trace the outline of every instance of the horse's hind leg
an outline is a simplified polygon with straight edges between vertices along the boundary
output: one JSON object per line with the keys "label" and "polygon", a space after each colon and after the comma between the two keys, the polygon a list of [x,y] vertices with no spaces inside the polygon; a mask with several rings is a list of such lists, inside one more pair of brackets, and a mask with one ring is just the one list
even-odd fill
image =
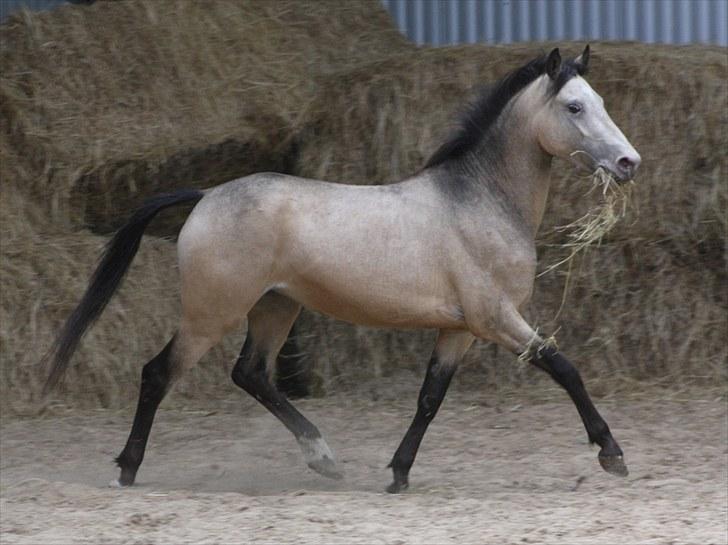
{"label": "horse's hind leg", "polygon": [[276,361],[275,383],[278,390],[291,399],[304,398],[310,396],[313,377],[311,367],[307,358],[301,354],[297,339],[296,324],[294,323],[280,351]]}
{"label": "horse's hind leg", "polygon": [[131,431],[125,446],[115,461],[121,470],[119,479],[110,484],[117,486],[130,486],[134,483],[137,471],[143,459],[148,438],[158,406],[182,370],[198,361],[215,342],[204,337],[192,337],[179,332],[169,342],[162,351],[143,367],[141,385],[138,403]]}
{"label": "horse's hind leg", "polygon": [[440,330],[436,345],[429,363],[425,379],[419,394],[416,414],[410,426],[388,466],[392,468],[394,480],[386,490],[391,493],[396,493],[408,487],[408,476],[421,442],[430,423],[434,418],[443,400],[452,377],[459,363],[475,339],[469,331]]}
{"label": "horse's hind leg", "polygon": [[276,358],[301,308],[298,303],[284,296],[272,292],[263,296],[248,314],[248,330],[246,340],[232,372],[233,382],[255,398],[284,424],[297,440],[309,467],[323,475],[332,478],[341,478],[341,474],[336,468],[333,455],[318,429],[298,411],[289,402],[273,385],[272,378]]}

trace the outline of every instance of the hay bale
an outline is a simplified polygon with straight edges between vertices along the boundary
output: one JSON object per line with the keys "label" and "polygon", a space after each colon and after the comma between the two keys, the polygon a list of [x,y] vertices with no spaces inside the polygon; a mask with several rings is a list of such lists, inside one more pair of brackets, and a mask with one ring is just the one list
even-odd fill
{"label": "hay bale", "polygon": [[102,2],[89,6],[67,6],[45,13],[23,12],[0,26],[0,118],[9,143],[22,152],[35,176],[19,186],[50,207],[57,222],[87,225],[102,233],[118,225],[119,216],[150,194],[182,186],[208,186],[259,170],[290,171],[291,135],[302,111],[315,95],[318,75],[411,47],[392,24],[379,2],[217,0],[213,2],[180,2],[176,0],[131,0],[122,2]]}
{"label": "hay bale", "polygon": [[[28,411],[36,412],[49,405],[68,403],[76,407],[117,407],[132,404],[137,396],[141,366],[161,349],[176,329],[179,311],[175,247],[170,242],[152,237],[146,238],[122,288],[113,299],[96,325],[84,339],[67,374],[64,388],[45,401],[39,396],[46,372],[38,364],[60,327],[80,298],[106,238],[88,233],[59,233],[40,206],[27,200],[21,193],[9,191],[4,184],[0,189],[0,230],[2,237],[0,248],[0,325],[0,410],[5,414]],[[188,374],[176,394],[185,399],[213,393],[217,396],[234,390],[229,381],[229,369],[241,342],[241,331],[237,338],[232,337]]]}
{"label": "hay bale", "polygon": [[[48,13],[21,13],[0,26],[0,174],[2,243],[0,269],[2,327],[0,393],[4,402],[19,407],[36,398],[41,381],[36,364],[82,293],[104,239],[76,229],[80,224],[103,234],[119,225],[139,201],[151,193],[187,186],[210,186],[247,173],[263,170],[290,171],[293,148],[291,136],[305,107],[313,98],[320,74],[413,47],[395,28],[377,1],[352,3],[295,1],[265,2],[252,1],[180,2],[173,0],[140,0],[63,7]],[[169,279],[175,265],[174,250],[166,241],[147,237],[121,291],[85,340],[70,370],[64,398],[77,397],[73,404],[119,406],[135,398],[140,365],[159,350],[175,327],[178,315],[177,284]],[[206,370],[204,362],[180,385],[181,395],[230,386],[225,365]],[[231,362],[237,353],[239,340],[233,338],[206,361]],[[151,232],[173,234],[184,212],[161,217]]]}
{"label": "hay bale", "polygon": [[[627,378],[709,376],[725,379],[726,348],[720,339],[726,328],[727,288],[725,284],[725,249],[728,160],[728,110],[726,103],[726,56],[723,48],[695,46],[682,47],[629,44],[595,44],[589,81],[604,98],[610,113],[644,158],[633,193],[635,208],[603,241],[603,246],[576,263],[564,309],[557,322],[553,321],[563,301],[565,269],[538,279],[529,318],[533,324],[552,330],[560,326],[559,343],[589,375]],[[523,44],[509,47],[469,46],[434,49],[390,57],[331,77],[311,107],[310,124],[302,132],[297,172],[304,176],[355,183],[389,183],[415,173],[448,131],[455,111],[476,93],[478,86],[493,81],[534,56],[542,45]],[[388,332],[323,323],[320,318],[305,316],[300,332],[303,346],[340,376],[379,374],[382,360],[396,362],[403,356],[389,347],[417,347],[415,361],[426,362],[432,345],[418,333]],[[570,165],[557,160],[539,247],[542,269],[569,254],[558,246],[566,241],[565,234],[552,230],[583,215],[599,196],[584,197],[592,182],[578,176]],[[499,384],[517,384],[526,379],[522,371],[499,372],[496,360],[513,360],[499,351],[476,345],[468,359],[470,367],[482,371],[484,365]],[[350,363],[350,339],[366,337],[378,356]],[[320,330],[329,334],[306,345],[307,331],[313,339]]]}
{"label": "hay bale", "polygon": [[[35,365],[82,292],[104,238],[67,228],[84,223],[103,233],[128,214],[131,203],[152,192],[188,185],[208,185],[255,170],[268,168],[337,181],[372,183],[393,182],[417,170],[445,133],[455,111],[476,84],[492,80],[534,55],[534,45],[417,49],[400,37],[380,7],[348,2],[186,2],[137,0],[21,15],[0,28],[0,114],[3,120],[0,134],[0,284],[3,293],[0,309],[0,395],[4,407],[21,411],[40,385]],[[722,48],[598,44],[591,80],[645,160],[634,196],[640,210],[576,265],[558,339],[588,377],[627,379],[668,375],[675,381],[701,373],[724,381],[726,288],[724,278],[726,139],[726,60]],[[69,372],[67,394],[75,405],[118,406],[135,399],[140,365],[158,351],[176,326],[178,309],[172,245],[148,236],[122,290],[86,339]],[[298,326],[298,339],[328,386],[357,385],[361,379],[407,369],[419,372],[429,357],[433,332],[391,332],[351,326],[306,312]],[[552,263],[563,255],[549,229],[582,215],[588,206],[580,180],[559,164],[540,248],[542,263]],[[494,386],[515,385],[544,379],[495,347],[479,345],[470,353],[463,376]],[[226,375],[241,340],[236,335],[184,378],[176,395],[192,400],[212,391],[235,392]],[[561,302],[563,271],[540,278],[529,320],[548,329]]]}
{"label": "hay bale", "polygon": [[[124,284],[95,326],[84,339],[67,374],[64,388],[45,401],[40,398],[40,391],[46,375],[39,362],[63,323],[78,302],[107,238],[82,231],[68,232],[58,228],[41,205],[13,186],[12,180],[31,180],[22,159],[16,156],[0,135],[0,206],[0,414],[36,413],[49,406],[66,403],[78,407],[120,407],[134,403],[137,396],[141,366],[159,351],[176,329],[179,311],[175,247],[170,241],[147,236]],[[242,335],[241,331],[237,338],[233,336],[186,376],[175,395],[185,400],[210,394],[220,395],[234,390],[229,381],[229,368],[239,348]]]}

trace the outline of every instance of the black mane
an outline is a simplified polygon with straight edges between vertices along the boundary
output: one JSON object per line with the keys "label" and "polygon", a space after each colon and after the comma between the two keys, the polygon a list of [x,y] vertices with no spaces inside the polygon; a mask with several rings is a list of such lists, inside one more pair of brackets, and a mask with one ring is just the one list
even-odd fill
{"label": "black mane", "polygon": [[[500,114],[512,98],[536,79],[545,73],[547,55],[542,55],[510,73],[493,86],[489,88],[462,113],[459,122],[459,128],[437,150],[429,159],[424,168],[430,168],[444,163],[449,160],[459,158],[475,148],[487,132],[495,123]],[[549,92],[555,96],[567,82],[576,75],[584,75],[585,68],[572,60],[565,60],[556,79],[552,82]]]}

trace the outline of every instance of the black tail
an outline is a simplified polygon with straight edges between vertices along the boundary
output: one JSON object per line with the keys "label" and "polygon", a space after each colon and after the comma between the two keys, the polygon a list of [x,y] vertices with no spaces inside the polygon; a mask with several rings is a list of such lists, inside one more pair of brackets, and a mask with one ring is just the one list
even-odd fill
{"label": "black tail", "polygon": [[175,205],[186,203],[197,203],[205,194],[198,190],[181,190],[174,193],[160,195],[147,200],[116,233],[107,244],[97,267],[79,304],[68,318],[48,353],[44,356],[42,363],[50,367],[48,377],[43,390],[44,394],[55,386],[64,373],[71,357],[88,328],[94,323],[120,285],[127,270],[138,250],[145,229],[160,210]]}

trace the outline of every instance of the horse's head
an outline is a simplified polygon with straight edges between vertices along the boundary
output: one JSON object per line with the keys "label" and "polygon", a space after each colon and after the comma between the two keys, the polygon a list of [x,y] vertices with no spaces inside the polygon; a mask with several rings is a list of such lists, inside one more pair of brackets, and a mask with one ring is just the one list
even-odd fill
{"label": "horse's head", "polygon": [[551,51],[546,60],[545,75],[541,80],[541,88],[547,98],[533,120],[540,145],[549,154],[562,158],[567,158],[579,165],[593,171],[600,167],[605,169],[621,182],[631,180],[640,164],[641,157],[612,120],[604,107],[604,101],[592,88],[582,76],[586,74],[589,60],[589,45],[577,59],[562,62],[558,48]]}

